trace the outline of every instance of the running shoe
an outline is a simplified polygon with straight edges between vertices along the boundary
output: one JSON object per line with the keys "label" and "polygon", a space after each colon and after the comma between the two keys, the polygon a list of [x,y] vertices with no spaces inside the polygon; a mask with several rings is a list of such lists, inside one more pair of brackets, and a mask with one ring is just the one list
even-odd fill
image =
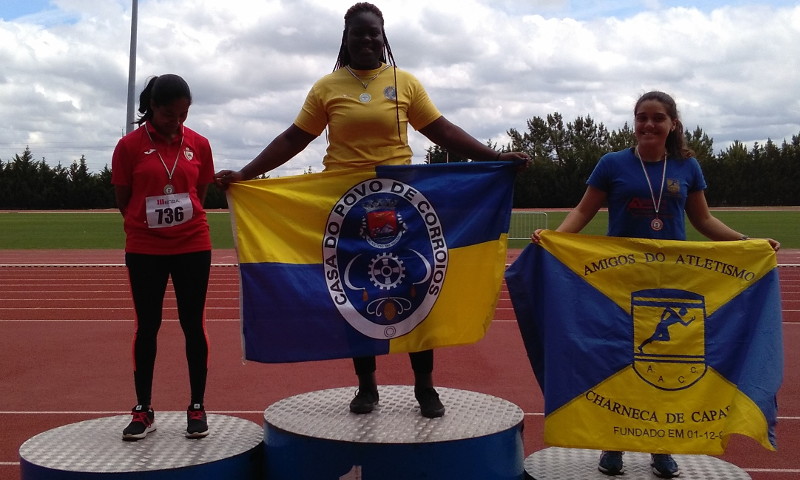
{"label": "running shoe", "polygon": [[132,414],[133,418],[129,425],[123,430],[123,440],[130,441],[134,441],[145,438],[148,433],[157,430],[154,421],[154,412],[152,408],[146,408],[142,405],[136,405],[132,410]]}
{"label": "running shoe", "polygon": [[187,428],[185,436],[188,438],[202,438],[208,435],[209,431],[207,421],[207,416],[203,404],[196,403],[189,406],[187,410]]}
{"label": "running shoe", "polygon": [[603,451],[600,457],[598,465],[598,470],[606,475],[613,476],[625,474],[624,473],[623,452],[619,451]]}
{"label": "running shoe", "polygon": [[672,478],[680,476],[680,470],[677,463],[670,454],[651,454],[651,465],[653,473],[660,478]]}

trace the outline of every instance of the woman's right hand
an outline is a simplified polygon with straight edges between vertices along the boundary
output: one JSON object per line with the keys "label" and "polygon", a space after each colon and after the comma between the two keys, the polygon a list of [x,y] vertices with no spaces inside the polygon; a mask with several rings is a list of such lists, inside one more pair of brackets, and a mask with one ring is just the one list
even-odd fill
{"label": "woman's right hand", "polygon": [[544,229],[536,229],[531,235],[531,242],[535,244],[539,244],[541,240],[540,236],[542,231],[546,230]]}
{"label": "woman's right hand", "polygon": [[240,171],[225,170],[221,170],[214,175],[215,185],[222,190],[227,190],[230,183],[239,182],[245,179]]}

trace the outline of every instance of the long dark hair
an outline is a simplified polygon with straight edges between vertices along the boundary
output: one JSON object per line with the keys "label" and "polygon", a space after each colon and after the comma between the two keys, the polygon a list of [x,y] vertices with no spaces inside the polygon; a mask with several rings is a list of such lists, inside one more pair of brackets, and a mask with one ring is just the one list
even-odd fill
{"label": "long dark hair", "polygon": [[386,63],[393,66],[396,114],[398,137],[402,142],[402,136],[400,124],[398,92],[397,83],[397,65],[392,53],[384,27],[384,18],[380,9],[376,6],[367,2],[359,2],[350,7],[345,14],[344,18],[345,22],[340,48],[334,68],[334,71],[349,65],[351,59],[346,43],[348,33],[351,19],[355,16],[362,13],[371,13],[377,16],[380,21],[384,47],[379,58],[381,62]]}
{"label": "long dark hair", "polygon": [[660,102],[665,108],[667,113],[675,123],[675,128],[669,133],[665,142],[665,147],[670,158],[687,158],[695,156],[695,152],[689,148],[686,142],[683,125],[680,119],[679,114],[675,100],[669,94],[659,91],[651,91],[642,95],[637,101],[634,108],[634,117],[637,113],[638,109],[642,102],[649,100],[654,100]]}
{"label": "long dark hair", "polygon": [[180,76],[173,74],[165,74],[160,76],[154,76],[149,79],[144,89],[139,96],[139,106],[138,111],[142,114],[134,123],[140,125],[152,118],[153,113],[151,104],[162,105],[166,105],[178,99],[185,98],[189,100],[189,104],[193,103],[190,89],[186,81]]}

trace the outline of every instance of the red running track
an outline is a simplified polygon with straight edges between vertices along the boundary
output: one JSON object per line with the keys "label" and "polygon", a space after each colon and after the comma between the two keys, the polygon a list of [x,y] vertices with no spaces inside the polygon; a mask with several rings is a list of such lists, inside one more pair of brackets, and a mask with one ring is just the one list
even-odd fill
{"label": "red running track", "polygon": [[[56,427],[84,420],[127,413],[135,402],[131,369],[132,309],[122,251],[111,250],[11,251],[0,251],[0,418],[3,433],[0,442],[0,479],[20,479],[18,449],[31,436]],[[350,360],[339,360],[276,365],[242,362],[238,314],[238,273],[234,251],[214,251],[207,311],[207,329],[212,343],[206,406],[210,412],[237,416],[263,425],[263,411],[271,404],[285,397],[315,390],[352,385],[355,392],[355,380]],[[493,322],[485,338],[477,344],[436,350],[436,385],[487,393],[515,403],[525,412],[525,457],[542,448],[543,401],[527,359],[508,296],[504,289]],[[769,452],[747,437],[733,436],[723,459],[746,470],[754,480],[784,480],[800,478],[800,348],[800,251],[780,251],[779,256],[783,311],[785,371],[783,387],[779,394],[778,452]],[[155,410],[184,411],[188,402],[188,383],[180,329],[176,320],[174,297],[167,293],[165,321],[160,335],[153,396]],[[411,384],[412,376],[406,355],[389,355],[378,358],[378,381],[383,384]],[[519,253],[510,251],[509,262]]]}

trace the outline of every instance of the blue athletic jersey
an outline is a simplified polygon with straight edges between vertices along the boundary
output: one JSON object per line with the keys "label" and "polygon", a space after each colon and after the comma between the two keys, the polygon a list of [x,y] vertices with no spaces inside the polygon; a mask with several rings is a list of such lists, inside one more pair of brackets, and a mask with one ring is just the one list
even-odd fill
{"label": "blue athletic jersey", "polygon": [[[607,236],[679,240],[686,240],[685,215],[685,205],[688,194],[705,189],[706,185],[700,166],[695,158],[682,159],[668,158],[663,193],[658,213],[655,212],[654,201],[639,159],[635,156],[633,147],[621,151],[609,153],[602,157],[587,181],[587,184],[607,193],[609,216]],[[649,177],[656,203],[658,203],[664,165],[664,161],[657,162],[644,162]],[[663,223],[663,229],[656,231],[651,228],[651,221],[657,216]]]}

